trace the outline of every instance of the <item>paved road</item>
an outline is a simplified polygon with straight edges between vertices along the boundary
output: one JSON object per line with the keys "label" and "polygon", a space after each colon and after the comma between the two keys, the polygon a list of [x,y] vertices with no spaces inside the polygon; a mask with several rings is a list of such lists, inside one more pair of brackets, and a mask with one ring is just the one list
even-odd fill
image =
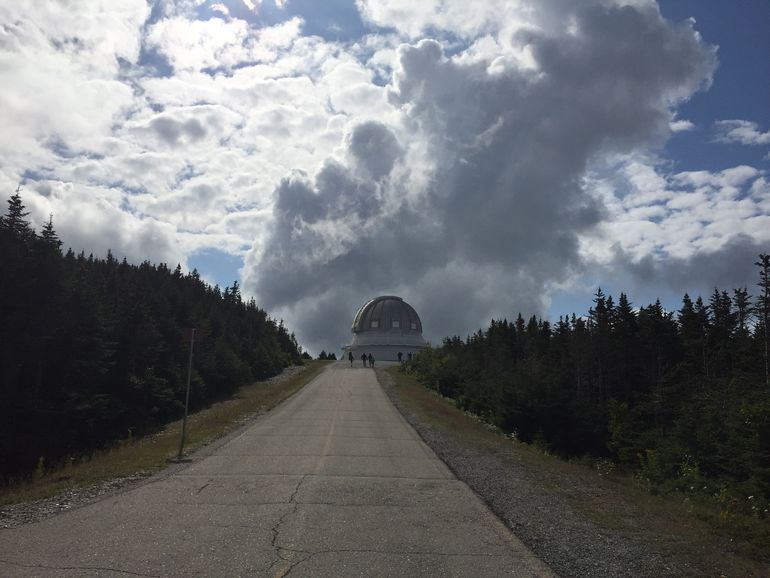
{"label": "paved road", "polygon": [[549,570],[524,547],[463,483],[459,482],[399,414],[381,390],[372,371],[336,363],[284,404],[260,418],[238,437],[174,475],[36,524],[0,531],[0,576],[287,576],[504,576],[551,576]]}

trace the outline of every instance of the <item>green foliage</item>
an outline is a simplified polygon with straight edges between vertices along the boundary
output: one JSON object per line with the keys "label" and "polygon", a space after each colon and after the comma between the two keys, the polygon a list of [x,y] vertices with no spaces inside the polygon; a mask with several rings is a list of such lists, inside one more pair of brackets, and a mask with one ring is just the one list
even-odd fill
{"label": "green foliage", "polygon": [[679,491],[711,498],[723,489],[740,509],[767,518],[766,504],[770,503],[770,390],[765,383],[766,324],[770,257],[761,254],[759,262],[761,295],[754,306],[746,288],[735,289],[732,295],[715,289],[708,302],[685,295],[678,315],[664,310],[660,302],[635,309],[623,292],[618,300],[598,289],[587,317],[561,317],[555,325],[535,317],[497,320],[464,340],[457,336],[445,339],[442,347],[423,351],[402,367],[425,386],[455,400],[457,406],[480,417],[518,439],[571,459],[586,455],[591,463],[603,463],[602,471],[610,471],[609,462],[630,471],[652,491]]}
{"label": "green foliage", "polygon": [[624,466],[631,466],[641,450],[638,446],[638,441],[636,433],[634,429],[633,417],[627,403],[622,403],[612,399],[608,404],[608,428],[609,438],[607,444],[608,448],[617,459],[620,464]]}
{"label": "green foliage", "polygon": [[685,455],[679,467],[678,476],[676,479],[676,486],[680,491],[687,492],[699,492],[707,490],[708,488],[701,472],[697,461],[691,455]]}
{"label": "green foliage", "polygon": [[226,396],[241,385],[279,373],[283,367],[300,361],[300,350],[294,336],[251,301],[243,302],[237,282],[222,292],[205,284],[196,271],[183,276],[180,265],[173,272],[164,264],[143,263],[137,266],[116,260],[110,252],[105,259],[62,251],[51,218],[38,236],[26,220],[27,215],[18,192],[9,199],[7,215],[0,217],[0,384],[0,477],[33,473],[40,463],[48,467],[68,456],[85,453],[132,434],[146,433],[179,416],[185,392],[190,335],[185,328],[196,327],[191,398],[193,409]]}
{"label": "green foliage", "polygon": [[660,460],[655,450],[651,449],[647,449],[638,454],[639,466],[638,477],[643,480],[649,485],[653,492],[657,492],[657,489],[664,480],[665,476],[664,470]]}

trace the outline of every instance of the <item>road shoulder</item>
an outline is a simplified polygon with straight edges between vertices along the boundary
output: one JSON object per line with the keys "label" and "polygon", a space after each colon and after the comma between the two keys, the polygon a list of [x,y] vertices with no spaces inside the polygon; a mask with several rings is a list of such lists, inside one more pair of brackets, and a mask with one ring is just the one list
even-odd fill
{"label": "road shoulder", "polygon": [[561,576],[629,576],[648,577],[671,576],[768,576],[768,568],[737,554],[733,544],[693,516],[682,515],[683,509],[598,473],[588,468],[543,455],[537,449],[513,442],[479,422],[465,415],[448,401],[407,378],[396,385],[392,374],[386,370],[377,370],[378,379],[385,392],[406,419],[447,466],[479,496],[512,532],[540,558]]}
{"label": "road shoulder", "polygon": [[[280,374],[255,384],[270,387],[276,392],[273,400],[266,407],[241,414],[218,435],[208,438],[186,452],[184,461],[179,463],[166,462],[161,469],[146,470],[136,466],[137,471],[126,475],[115,475],[98,483],[73,485],[49,497],[25,500],[0,506],[0,531],[42,521],[62,513],[74,510],[95,502],[135,489],[143,485],[164,479],[184,469],[208,456],[243,432],[257,419],[292,397],[320,373],[326,365],[320,368],[296,366],[288,367]],[[280,388],[305,371],[308,375],[308,380],[297,388],[293,387],[282,393]],[[53,472],[50,476],[55,477],[61,473]],[[152,434],[145,439],[151,442]],[[195,415],[190,419],[194,425]],[[236,393],[233,400],[240,394]]]}

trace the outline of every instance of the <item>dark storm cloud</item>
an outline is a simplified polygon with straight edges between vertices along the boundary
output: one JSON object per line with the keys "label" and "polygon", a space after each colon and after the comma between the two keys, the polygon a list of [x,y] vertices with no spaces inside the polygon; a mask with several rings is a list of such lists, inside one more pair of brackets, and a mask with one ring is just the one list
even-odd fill
{"label": "dark storm cloud", "polygon": [[354,128],[349,138],[349,149],[356,161],[368,172],[372,179],[379,180],[390,173],[397,159],[403,152],[394,135],[386,126],[379,122],[371,121],[359,125]]}
{"label": "dark storm cloud", "polygon": [[[581,189],[581,179],[591,158],[607,152],[628,152],[656,141],[666,134],[672,107],[707,82],[715,65],[714,54],[688,25],[671,26],[652,8],[597,6],[578,8],[568,4],[563,17],[574,19],[575,31],[557,36],[538,31],[517,34],[513,42],[530,48],[538,70],[509,67],[490,71],[491,61],[470,62],[447,58],[438,42],[427,40],[401,47],[389,94],[390,102],[400,109],[404,128],[396,133],[380,122],[355,126],[347,140],[347,163],[328,162],[312,180],[289,178],[277,188],[274,227],[251,285],[266,308],[286,311],[303,342],[314,348],[327,335],[336,346],[345,339],[354,310],[369,297],[395,291],[420,311],[429,337],[471,331],[491,317],[541,311],[547,284],[561,281],[583,267],[578,252],[578,235],[602,220],[603,208]],[[407,175],[430,170],[417,191]],[[425,158],[428,166],[415,164],[415,158]]]}
{"label": "dark storm cloud", "polygon": [[657,261],[650,256],[635,263],[629,261],[623,253],[618,253],[614,264],[616,269],[625,269],[632,273],[637,284],[651,286],[668,286],[674,291],[681,294],[688,292],[693,296],[700,294],[705,298],[716,288],[730,292],[735,288],[748,287],[750,293],[756,293],[756,285],[758,278],[758,270],[754,264],[758,259],[758,254],[770,252],[770,246],[764,245],[747,235],[739,234],[732,238],[716,251],[698,253],[688,259],[670,258],[664,261]]}

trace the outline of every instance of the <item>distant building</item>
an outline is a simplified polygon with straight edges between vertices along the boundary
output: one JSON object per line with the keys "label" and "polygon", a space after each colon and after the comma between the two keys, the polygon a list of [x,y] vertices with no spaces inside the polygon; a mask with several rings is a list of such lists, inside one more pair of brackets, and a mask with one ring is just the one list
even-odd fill
{"label": "distant building", "polygon": [[398,296],[380,296],[369,301],[361,307],[355,316],[351,329],[353,334],[352,342],[342,348],[346,357],[348,351],[352,351],[356,360],[360,359],[361,354],[372,354],[377,361],[397,361],[399,351],[406,362],[410,353],[414,354],[428,346],[422,336],[422,323],[415,309]]}

